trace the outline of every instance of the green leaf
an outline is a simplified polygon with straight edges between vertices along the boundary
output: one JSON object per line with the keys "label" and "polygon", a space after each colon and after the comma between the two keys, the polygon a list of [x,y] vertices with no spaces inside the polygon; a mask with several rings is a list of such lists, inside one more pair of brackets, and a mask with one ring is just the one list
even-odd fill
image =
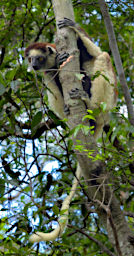
{"label": "green leaf", "polygon": [[90,130],[90,127],[89,126],[85,126],[85,124],[82,128],[83,133],[86,135],[88,135]]}
{"label": "green leaf", "polygon": [[76,73],[75,76],[79,79],[77,80],[81,81],[85,75],[84,74]]}
{"label": "green leaf", "polygon": [[33,118],[31,126],[32,129],[36,127],[41,121],[43,116],[41,111],[40,111],[38,112],[37,112]]}
{"label": "green leaf", "polygon": [[7,80],[12,81],[16,73],[16,69],[12,69],[14,70],[8,70],[5,76]]}
{"label": "green leaf", "polygon": [[3,95],[6,89],[6,84],[4,79],[1,73],[0,74],[0,96]]}
{"label": "green leaf", "polygon": [[[101,74],[106,81],[110,83],[109,80],[109,78],[103,74]],[[112,84],[111,83],[111,85],[112,85]]]}
{"label": "green leaf", "polygon": [[6,89],[3,85],[3,84],[0,83],[0,96],[2,96],[4,94]]}
{"label": "green leaf", "polygon": [[52,209],[56,216],[57,215],[59,214],[59,209],[55,204],[52,208]]}
{"label": "green leaf", "polygon": [[6,85],[6,84],[2,74],[0,72],[0,83],[4,85],[5,87]]}
{"label": "green leaf", "polygon": [[75,138],[81,128],[83,126],[81,124],[77,125],[73,130],[73,134]]}
{"label": "green leaf", "polygon": [[100,71],[96,71],[96,72],[91,78],[91,80],[93,80],[101,75],[101,72]]}
{"label": "green leaf", "polygon": [[82,120],[83,121],[86,119],[92,120],[90,119],[95,120],[96,120],[94,116],[92,115],[85,115]]}
{"label": "green leaf", "polygon": [[100,106],[103,112],[107,111],[106,110],[107,104],[104,102],[102,102]]}
{"label": "green leaf", "polygon": [[5,191],[5,183],[4,179],[0,178],[0,197],[2,197],[4,195]]}

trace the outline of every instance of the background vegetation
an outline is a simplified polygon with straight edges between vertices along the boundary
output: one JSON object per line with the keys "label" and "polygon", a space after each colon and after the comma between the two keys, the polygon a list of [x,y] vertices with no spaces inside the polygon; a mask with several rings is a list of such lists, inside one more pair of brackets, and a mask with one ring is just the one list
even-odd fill
{"label": "background vegetation", "polygon": [[[1,211],[0,230],[1,247],[0,255],[71,255],[75,256],[84,255],[112,255],[116,255],[108,238],[107,233],[99,219],[95,209],[81,189],[79,188],[76,196],[71,205],[69,224],[63,236],[53,243],[49,242],[33,245],[28,242],[29,234],[37,230],[44,231],[49,231],[55,226],[60,207],[63,199],[68,192],[71,186],[76,163],[72,148],[72,142],[69,138],[69,131],[64,122],[59,121],[53,113],[47,108],[47,101],[46,90],[42,74],[38,74],[36,77],[34,72],[28,70],[26,61],[24,59],[24,49],[32,42],[41,41],[54,42],[54,36],[56,31],[54,14],[51,1],[25,0],[10,0],[12,1],[0,0],[0,7],[0,119],[0,207]],[[117,107],[111,115],[111,126],[114,130],[111,142],[117,136],[125,151],[118,152],[106,139],[102,138],[99,142],[98,150],[102,159],[107,161],[108,171],[112,172],[113,177],[111,184],[123,210],[130,227],[133,232],[134,214],[134,188],[133,137],[134,129],[129,123],[125,106],[125,102],[119,81],[118,86],[119,95]],[[133,99],[134,89],[132,73],[133,67],[133,5],[132,1],[123,0],[121,1],[116,0],[112,1],[107,1],[117,40],[129,89]],[[111,55],[107,36],[104,24],[97,1],[74,0],[73,3],[76,21],[83,27],[93,40],[97,44]],[[103,243],[107,247],[108,251],[107,253],[103,251]]]}

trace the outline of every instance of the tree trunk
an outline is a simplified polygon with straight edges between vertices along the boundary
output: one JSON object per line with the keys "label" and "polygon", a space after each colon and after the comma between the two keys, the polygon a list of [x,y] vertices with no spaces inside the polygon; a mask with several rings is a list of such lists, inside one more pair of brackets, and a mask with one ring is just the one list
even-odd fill
{"label": "tree trunk", "polygon": [[[120,208],[120,205],[110,188],[106,185],[105,187],[105,182],[108,183],[108,179],[111,174],[106,174],[106,168],[105,164],[99,160],[95,161],[90,160],[86,153],[81,154],[75,150],[79,162],[82,170],[82,175],[85,180],[91,180],[87,182],[88,186],[87,192],[89,200],[93,201],[95,205],[98,205],[98,213],[104,226],[108,233],[109,239],[113,245],[117,254],[115,255],[130,256],[134,255],[134,247],[129,243],[128,238],[131,233],[129,229],[128,225]],[[67,28],[58,29],[57,27],[58,38],[56,41],[56,45],[59,52],[68,52],[73,58],[61,69],[60,74],[60,80],[62,84],[64,99],[65,104],[69,106],[70,111],[70,115],[68,115],[68,124],[71,130],[72,129],[82,122],[82,118],[86,113],[85,104],[80,100],[76,100],[70,99],[69,95],[69,91],[73,88],[81,88],[82,90],[82,85],[75,75],[77,73],[79,73],[79,54],[76,41],[75,34],[74,32]],[[57,21],[66,17],[74,20],[74,16],[73,11],[72,4],[71,0],[53,0],[53,4],[56,20]],[[75,138],[73,136],[74,147],[77,143],[77,140],[79,140],[81,145],[89,152],[94,149],[92,156],[96,156],[97,150],[96,142],[92,136],[87,136],[80,130]],[[95,179],[97,176],[97,180],[92,182],[91,179]],[[89,121],[84,121],[87,126]],[[94,182],[97,184],[93,187]],[[96,188],[98,184],[97,191]]]}

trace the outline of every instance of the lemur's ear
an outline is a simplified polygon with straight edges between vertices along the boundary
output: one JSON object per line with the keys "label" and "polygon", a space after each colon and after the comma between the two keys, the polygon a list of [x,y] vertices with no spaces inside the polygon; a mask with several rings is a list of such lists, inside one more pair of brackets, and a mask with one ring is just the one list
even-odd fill
{"label": "lemur's ear", "polygon": [[49,46],[46,46],[46,47],[48,50],[50,54],[56,53],[56,51],[53,47]]}

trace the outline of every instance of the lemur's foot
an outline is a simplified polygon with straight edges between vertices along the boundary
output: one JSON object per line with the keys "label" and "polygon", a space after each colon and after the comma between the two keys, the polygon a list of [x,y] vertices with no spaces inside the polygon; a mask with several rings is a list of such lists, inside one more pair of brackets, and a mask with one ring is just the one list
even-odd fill
{"label": "lemur's foot", "polygon": [[82,100],[86,98],[88,98],[88,94],[84,91],[77,88],[73,89],[69,92],[69,94],[71,99],[82,99]]}
{"label": "lemur's foot", "polygon": [[70,110],[68,105],[64,105],[64,111],[65,115],[69,115],[70,114]]}

